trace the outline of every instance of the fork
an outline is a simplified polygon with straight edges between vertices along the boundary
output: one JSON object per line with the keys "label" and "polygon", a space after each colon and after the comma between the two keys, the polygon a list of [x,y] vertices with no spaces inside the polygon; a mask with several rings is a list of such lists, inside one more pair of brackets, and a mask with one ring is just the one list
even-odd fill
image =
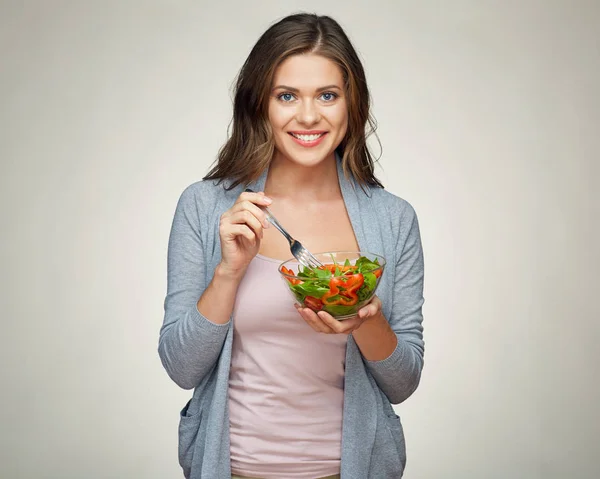
{"label": "fork", "polygon": [[[288,241],[290,245],[290,250],[293,256],[304,266],[315,268],[321,267],[324,265],[316,258],[298,241],[293,238],[281,225],[275,217],[266,206],[258,205],[266,214],[268,220]],[[244,191],[253,193],[255,192],[248,188]]]}

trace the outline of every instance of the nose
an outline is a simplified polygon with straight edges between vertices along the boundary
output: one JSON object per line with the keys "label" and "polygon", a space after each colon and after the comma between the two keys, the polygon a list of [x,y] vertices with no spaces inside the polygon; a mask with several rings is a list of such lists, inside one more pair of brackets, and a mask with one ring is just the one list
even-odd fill
{"label": "nose", "polygon": [[300,103],[297,111],[296,120],[300,123],[306,125],[313,125],[317,123],[320,119],[320,115],[317,107],[312,100],[305,100]]}

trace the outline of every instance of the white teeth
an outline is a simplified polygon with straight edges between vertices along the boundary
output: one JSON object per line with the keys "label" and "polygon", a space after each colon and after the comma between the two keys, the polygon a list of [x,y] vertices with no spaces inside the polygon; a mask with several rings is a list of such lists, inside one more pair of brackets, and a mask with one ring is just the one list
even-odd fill
{"label": "white teeth", "polygon": [[292,133],[292,136],[303,141],[314,141],[322,136],[323,134],[303,135],[296,134]]}

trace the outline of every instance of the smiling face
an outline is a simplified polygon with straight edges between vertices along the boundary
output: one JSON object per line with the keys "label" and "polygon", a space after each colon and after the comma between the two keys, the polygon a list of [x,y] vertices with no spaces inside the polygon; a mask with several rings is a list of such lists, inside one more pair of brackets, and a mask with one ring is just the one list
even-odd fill
{"label": "smiling face", "polygon": [[292,55],[281,63],[275,72],[269,103],[268,115],[273,133],[277,155],[302,166],[314,166],[333,156],[335,150],[345,136],[348,125],[348,113],[342,71],[333,61],[316,54]]}

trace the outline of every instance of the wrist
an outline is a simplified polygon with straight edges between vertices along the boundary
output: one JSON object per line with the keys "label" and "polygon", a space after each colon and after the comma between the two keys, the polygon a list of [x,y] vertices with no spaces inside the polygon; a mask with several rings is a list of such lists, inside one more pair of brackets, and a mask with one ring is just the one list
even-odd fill
{"label": "wrist", "polygon": [[241,277],[232,273],[225,267],[219,264],[215,269],[213,277],[197,303],[198,312],[207,319],[211,323],[223,325],[229,321],[234,308],[235,300]]}
{"label": "wrist", "polygon": [[231,269],[222,263],[219,263],[216,268],[214,274],[214,280],[221,282],[225,282],[236,285],[240,283],[245,273],[246,268],[241,270],[237,269]]}
{"label": "wrist", "polygon": [[377,361],[385,359],[389,357],[397,347],[398,339],[396,335],[383,314],[377,314],[377,315],[363,322],[352,334],[364,358],[369,361]]}

